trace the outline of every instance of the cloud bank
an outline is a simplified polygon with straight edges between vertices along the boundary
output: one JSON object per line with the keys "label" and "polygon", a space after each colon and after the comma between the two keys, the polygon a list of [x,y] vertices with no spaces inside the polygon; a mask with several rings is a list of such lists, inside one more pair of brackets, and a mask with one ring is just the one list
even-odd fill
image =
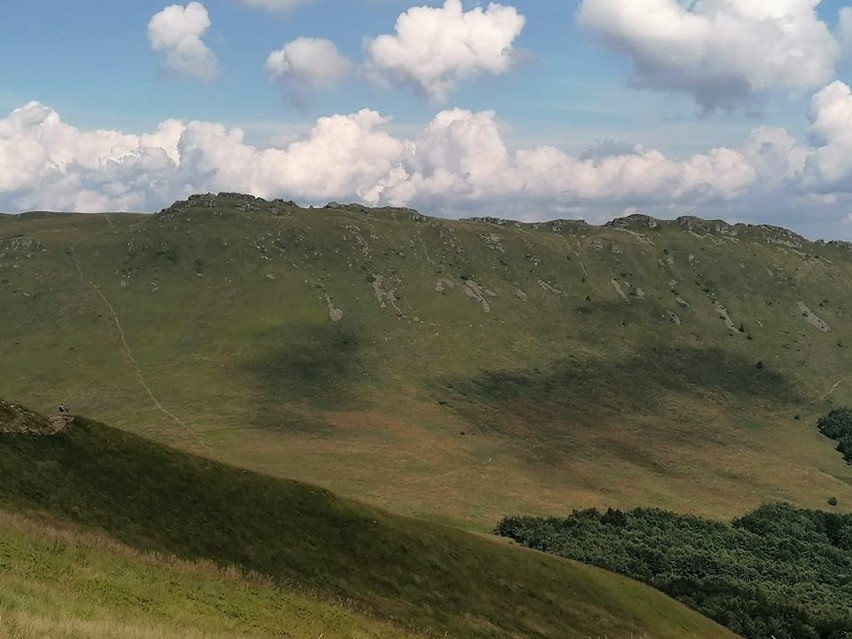
{"label": "cloud bank", "polygon": [[213,80],[218,74],[218,63],[216,57],[203,41],[202,36],[212,25],[206,8],[199,2],[189,2],[185,7],[180,5],[171,5],[154,15],[148,25],[148,37],[151,48],[155,51],[164,54],[163,68],[170,74],[203,81]]}
{"label": "cloud bank", "polygon": [[810,112],[810,144],[801,146],[785,129],[758,127],[736,148],[714,148],[682,159],[643,146],[603,145],[575,157],[548,145],[511,151],[504,140],[494,111],[442,110],[410,140],[384,131],[388,119],[371,110],[320,118],[304,137],[285,146],[262,148],[246,144],[242,131],[211,122],[167,120],[145,136],[107,131],[84,131],[62,121],[56,111],[33,101],[0,120],[0,210],[156,210],[194,192],[233,191],[319,203],[331,200],[358,200],[366,203],[415,206],[432,213],[452,215],[460,210],[533,219],[582,216],[595,222],[636,207],[659,215],[683,213],[785,222],[785,214],[802,223],[802,209],[839,224],[852,209],[852,90],[843,82],[833,82],[813,96]]}
{"label": "cloud bank", "polygon": [[774,89],[805,90],[824,85],[834,77],[835,65],[843,47],[844,33],[852,33],[852,15],[841,16],[841,35],[835,36],[817,14],[816,8],[822,0],[701,0],[687,3],[677,0],[583,0],[577,14],[578,24],[595,32],[613,49],[629,56],[633,62],[632,82],[639,87],[690,93],[704,111],[740,106],[758,95]]}

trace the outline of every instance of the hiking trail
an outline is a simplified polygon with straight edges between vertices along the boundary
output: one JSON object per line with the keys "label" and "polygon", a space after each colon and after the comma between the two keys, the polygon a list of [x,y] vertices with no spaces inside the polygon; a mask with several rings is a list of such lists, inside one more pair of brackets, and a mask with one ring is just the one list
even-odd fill
{"label": "hiking trail", "polygon": [[178,425],[186,432],[215,459],[220,459],[214,450],[199,436],[198,432],[174,413],[164,407],[151,388],[145,378],[144,374],[129,345],[117,311],[98,285],[90,279],[86,277],[74,245],[71,244],[71,254],[81,279],[93,289],[109,311],[120,340],[125,357],[134,369],[138,381],[157,410],[164,414]]}

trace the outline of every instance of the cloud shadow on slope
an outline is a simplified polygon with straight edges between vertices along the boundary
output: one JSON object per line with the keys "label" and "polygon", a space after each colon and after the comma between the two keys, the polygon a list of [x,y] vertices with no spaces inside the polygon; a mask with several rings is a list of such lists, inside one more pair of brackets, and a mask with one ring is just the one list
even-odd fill
{"label": "cloud shadow on slope", "polygon": [[[621,360],[567,358],[538,367],[506,371],[484,371],[472,377],[441,380],[436,391],[437,398],[482,432],[517,438],[536,448],[538,461],[557,464],[576,448],[577,440],[589,437],[589,429],[598,430],[599,437],[611,435],[611,431],[628,427],[638,417],[664,415],[668,409],[665,403],[673,398],[686,396],[701,403],[761,401],[789,405],[803,401],[793,382],[783,374],[743,356],[715,348],[657,345],[644,348],[632,356]],[[698,441],[707,435],[694,428],[690,433]],[[672,438],[684,435],[672,433]]]}
{"label": "cloud shadow on slope", "polygon": [[255,426],[284,429],[315,430],[319,420],[306,418],[294,419],[293,407],[304,406],[317,410],[344,410],[363,406],[363,401],[357,389],[368,375],[363,360],[362,344],[357,334],[350,329],[338,326],[317,324],[283,328],[268,332],[257,338],[257,342],[268,345],[263,353],[243,364],[242,368],[252,376],[261,399],[252,420]]}

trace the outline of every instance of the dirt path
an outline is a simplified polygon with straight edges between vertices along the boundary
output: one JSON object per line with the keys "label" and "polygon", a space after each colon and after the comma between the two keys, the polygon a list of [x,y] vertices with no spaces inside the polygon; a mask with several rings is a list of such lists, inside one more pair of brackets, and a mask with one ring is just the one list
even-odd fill
{"label": "dirt path", "polygon": [[110,312],[115,327],[119,336],[123,351],[126,358],[133,368],[136,375],[137,380],[157,410],[164,414],[178,425],[186,432],[215,459],[220,459],[213,449],[201,439],[197,431],[175,414],[163,406],[147,382],[143,373],[127,341],[125,333],[116,310],[99,286],[85,275],[74,245],[71,245],[71,254],[81,279],[92,288]]}

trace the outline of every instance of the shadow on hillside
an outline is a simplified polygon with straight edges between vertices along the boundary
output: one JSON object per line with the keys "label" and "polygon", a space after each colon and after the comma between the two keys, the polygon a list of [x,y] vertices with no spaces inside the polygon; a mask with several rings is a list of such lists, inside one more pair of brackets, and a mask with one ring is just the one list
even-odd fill
{"label": "shadow on hillside", "polygon": [[293,420],[293,413],[286,405],[307,405],[318,410],[338,410],[349,409],[362,405],[357,389],[366,374],[360,340],[353,331],[336,326],[314,325],[303,325],[269,332],[256,338],[258,344],[268,344],[262,355],[247,362],[241,366],[252,375],[263,398],[253,419],[255,426],[315,430],[318,424],[311,420]]}
{"label": "shadow on hillside", "polygon": [[[665,401],[675,395],[688,395],[710,403],[729,402],[770,401],[789,405],[803,401],[792,380],[784,375],[747,358],[716,348],[677,347],[657,345],[643,349],[630,358],[616,361],[570,358],[533,368],[510,371],[484,371],[475,377],[444,380],[439,386],[439,399],[474,426],[482,430],[525,440],[539,449],[536,455],[541,462],[557,463],[576,445],[576,427],[587,428],[630,426],[637,415],[645,417],[665,414]],[[696,438],[703,436],[694,429]]]}

